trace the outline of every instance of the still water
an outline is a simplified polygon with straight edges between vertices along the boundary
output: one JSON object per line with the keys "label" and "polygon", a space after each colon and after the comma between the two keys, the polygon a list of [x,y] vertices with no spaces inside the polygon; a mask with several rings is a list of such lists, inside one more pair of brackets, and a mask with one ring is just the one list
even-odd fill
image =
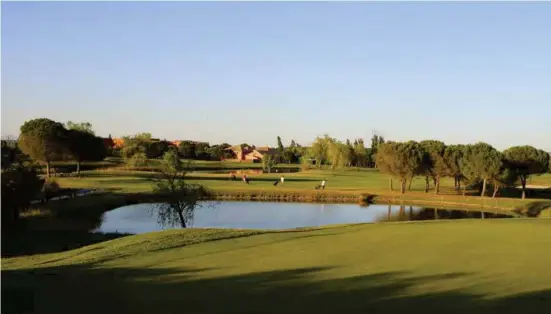
{"label": "still water", "polygon": [[[444,210],[411,206],[389,205],[375,205],[363,206],[352,204],[287,203],[275,202],[221,202],[198,208],[194,211],[193,218],[188,222],[187,227],[200,228],[233,228],[256,229],[286,229],[302,227],[313,227],[332,224],[377,222],[407,220],[425,220],[475,218],[507,218],[507,216],[490,213],[483,213],[479,211]],[[159,216],[160,208],[158,204],[137,204],[123,207],[104,213],[101,224],[95,231],[106,232],[135,233],[135,234],[181,227],[177,224],[169,224],[160,222]]]}

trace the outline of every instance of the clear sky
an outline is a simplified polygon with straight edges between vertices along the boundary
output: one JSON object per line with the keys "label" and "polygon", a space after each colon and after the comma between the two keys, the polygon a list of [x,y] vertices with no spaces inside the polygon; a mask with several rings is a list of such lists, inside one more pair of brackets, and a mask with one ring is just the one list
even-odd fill
{"label": "clear sky", "polygon": [[149,131],[154,137],[263,145],[275,145],[278,134],[287,144],[292,138],[305,145],[324,132],[340,139],[360,137],[369,138],[374,130],[392,140],[439,139],[451,144],[485,141],[500,149],[514,145],[527,144],[551,151],[551,3],[410,3],[338,2],[298,3],[280,2],[260,3],[136,2],[2,3],[2,135],[17,135],[21,124],[30,118],[45,117],[64,122],[68,120],[91,122],[97,134],[114,137]]}

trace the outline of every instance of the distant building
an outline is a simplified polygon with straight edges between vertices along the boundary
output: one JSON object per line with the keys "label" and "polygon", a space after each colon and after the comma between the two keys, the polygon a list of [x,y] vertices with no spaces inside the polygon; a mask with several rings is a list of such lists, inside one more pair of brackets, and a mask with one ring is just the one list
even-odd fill
{"label": "distant building", "polygon": [[175,141],[170,141],[171,145],[173,145],[177,147],[179,147],[179,145],[184,141],[180,140],[173,140]]}
{"label": "distant building", "polygon": [[113,147],[119,149],[117,148],[122,148],[124,145],[124,139],[122,138],[114,138],[112,139],[113,143]]}
{"label": "distant building", "polygon": [[231,151],[234,157],[232,160],[243,162],[261,162],[265,156],[270,155],[279,160],[280,156],[279,151],[273,148],[267,147],[259,147],[255,148],[249,147],[241,147],[240,145],[236,145],[228,148],[225,150]]}
{"label": "distant building", "polygon": [[110,137],[106,138],[103,138],[103,141],[106,148],[111,149],[115,147],[115,145],[113,139]]}
{"label": "distant building", "polygon": [[245,160],[252,160],[256,162],[262,161],[262,159],[269,155],[273,157],[277,160],[279,160],[280,155],[278,150],[273,148],[267,147],[258,147],[245,155]]}

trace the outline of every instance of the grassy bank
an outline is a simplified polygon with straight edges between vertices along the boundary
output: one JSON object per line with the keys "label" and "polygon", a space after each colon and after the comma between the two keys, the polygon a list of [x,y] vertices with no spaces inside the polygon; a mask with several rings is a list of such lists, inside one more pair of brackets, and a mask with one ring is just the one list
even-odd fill
{"label": "grassy bank", "polygon": [[3,313],[8,308],[33,310],[40,313],[94,313],[107,310],[114,313],[149,313],[157,311],[168,313],[295,313],[306,311],[316,313],[545,313],[551,306],[551,274],[548,270],[551,262],[551,222],[544,220],[521,220],[476,220],[337,226],[316,229],[266,233],[226,230],[175,230],[127,237],[61,253],[2,259]]}
{"label": "grassy bank", "polygon": [[[411,190],[402,196],[396,189],[390,192],[388,177],[375,170],[351,170],[337,172],[314,170],[313,171],[285,174],[285,181],[283,185],[273,186],[274,181],[280,178],[280,174],[264,174],[250,175],[251,183],[247,185],[240,180],[230,181],[227,174],[191,173],[188,177],[188,182],[202,184],[213,190],[219,199],[226,200],[300,201],[311,202],[315,201],[326,202],[361,202],[365,200],[382,203],[405,203],[416,205],[481,208],[509,210],[516,209],[529,210],[535,202],[545,201],[537,196],[524,200],[520,200],[520,192],[515,190],[504,190],[495,198],[476,196],[477,191],[469,191],[465,197],[453,188],[453,180],[447,178],[442,180],[440,194],[436,195],[432,190],[428,193],[424,192],[425,185],[423,178],[415,178],[411,186]],[[155,174],[148,172],[107,171],[83,172],[84,178],[59,178],[58,182],[64,187],[79,188],[101,188],[117,193],[150,193],[152,188],[151,180]],[[313,189],[322,179],[327,179],[327,188],[322,191]],[[534,182],[545,182],[551,180],[551,176],[546,175],[532,178]]]}

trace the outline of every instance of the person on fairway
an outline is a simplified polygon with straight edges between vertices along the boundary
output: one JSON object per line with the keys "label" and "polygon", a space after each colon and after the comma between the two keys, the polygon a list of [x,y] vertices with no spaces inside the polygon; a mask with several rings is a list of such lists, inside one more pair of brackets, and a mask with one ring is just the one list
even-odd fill
{"label": "person on fairway", "polygon": [[285,179],[284,178],[283,174],[280,179],[281,184],[283,184]]}
{"label": "person on fairway", "polygon": [[322,180],[320,185],[316,186],[315,187],[316,190],[321,189],[325,189],[326,182],[325,178],[324,180]]}

